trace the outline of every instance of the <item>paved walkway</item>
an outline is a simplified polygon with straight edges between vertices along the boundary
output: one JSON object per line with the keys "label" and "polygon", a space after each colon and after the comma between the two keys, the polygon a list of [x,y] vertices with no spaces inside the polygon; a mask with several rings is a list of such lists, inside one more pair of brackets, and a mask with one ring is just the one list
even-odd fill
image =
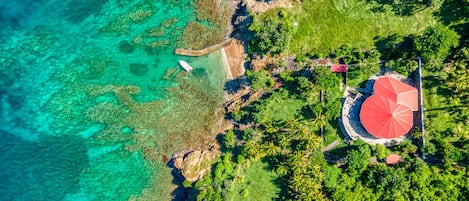
{"label": "paved walkway", "polygon": [[224,47],[231,45],[233,41],[233,39],[228,39],[228,40],[200,50],[191,50],[180,48],[179,48],[175,50],[175,54],[189,56],[202,56],[206,54],[210,53],[214,51],[219,50]]}
{"label": "paved walkway", "polygon": [[329,151],[333,149],[338,145],[339,145],[340,141],[338,140],[336,140],[334,141],[325,147],[320,151],[325,152]]}

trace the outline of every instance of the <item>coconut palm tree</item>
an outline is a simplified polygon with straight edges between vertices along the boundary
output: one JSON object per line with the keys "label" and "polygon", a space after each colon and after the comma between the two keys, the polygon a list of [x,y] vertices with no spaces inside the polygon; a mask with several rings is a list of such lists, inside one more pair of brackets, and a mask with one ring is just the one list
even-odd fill
{"label": "coconut palm tree", "polygon": [[255,142],[251,141],[249,141],[244,145],[243,150],[244,154],[250,158],[254,158],[252,159],[256,160],[260,159],[262,154],[261,153],[259,147]]}
{"label": "coconut palm tree", "polygon": [[278,131],[278,128],[277,127],[272,120],[270,120],[264,124],[266,134],[267,133],[274,133]]}
{"label": "coconut palm tree", "polygon": [[300,123],[298,119],[296,118],[291,118],[287,119],[284,123],[284,126],[288,129],[292,130],[296,130],[300,125]]}
{"label": "coconut palm tree", "polygon": [[313,121],[313,126],[320,129],[320,133],[322,137],[323,134],[323,129],[324,127],[327,123],[327,118],[324,114],[320,113],[318,114],[317,114]]}
{"label": "coconut palm tree", "polygon": [[280,149],[279,147],[275,145],[271,140],[269,143],[265,144],[264,143],[263,150],[266,155],[271,155],[269,156],[276,155],[278,152],[279,154]]}

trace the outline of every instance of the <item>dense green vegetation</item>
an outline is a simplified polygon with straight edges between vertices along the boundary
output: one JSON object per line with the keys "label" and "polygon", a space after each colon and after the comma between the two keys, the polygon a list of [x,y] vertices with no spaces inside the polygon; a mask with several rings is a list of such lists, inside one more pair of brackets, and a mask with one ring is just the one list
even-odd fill
{"label": "dense green vegetation", "polygon": [[250,42],[249,49],[252,52],[263,54],[278,54],[285,51],[289,47],[289,43],[292,37],[293,31],[293,22],[292,20],[285,11],[269,13],[269,17],[264,17],[263,19],[259,19],[255,18],[255,23],[249,29],[254,32],[258,33],[254,37]]}
{"label": "dense green vegetation", "polygon": [[[187,184],[192,199],[203,200],[263,200],[277,199],[282,200],[467,200],[469,196],[469,56],[467,27],[469,22],[469,2],[453,0],[401,1],[369,0],[319,1],[306,0],[289,10],[279,9],[256,15],[250,29],[254,35],[249,45],[250,54],[266,56],[288,55],[296,57],[296,70],[280,69],[280,73],[263,70],[247,73],[253,90],[264,90],[266,94],[246,107],[226,115],[246,127],[229,131],[222,136],[221,142],[224,153],[212,169],[212,173],[194,184]],[[414,77],[418,59],[422,58],[425,117],[425,134],[414,128],[408,140],[394,147],[372,146],[356,140],[346,143],[337,123],[340,115],[343,77],[338,74],[331,73],[327,67],[312,64],[319,58],[326,58],[333,62],[350,64],[347,86],[361,86],[369,76],[378,73],[380,67]],[[402,161],[396,165],[386,165],[383,160],[393,152],[402,156]],[[258,186],[260,180],[268,190],[256,192],[250,185]],[[335,141],[338,145],[331,150],[323,152],[323,148]],[[283,86],[273,90],[273,79]],[[290,25],[298,21],[298,27]]]}

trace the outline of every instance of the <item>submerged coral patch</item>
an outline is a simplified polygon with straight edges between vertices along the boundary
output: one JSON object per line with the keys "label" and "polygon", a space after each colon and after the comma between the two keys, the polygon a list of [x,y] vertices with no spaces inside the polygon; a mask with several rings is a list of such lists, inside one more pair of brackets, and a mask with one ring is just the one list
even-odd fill
{"label": "submerged coral patch", "polygon": [[119,42],[119,50],[124,53],[129,54],[133,52],[135,48],[135,47],[126,40],[123,40]]}
{"label": "submerged coral patch", "polygon": [[132,74],[139,76],[144,76],[148,71],[148,66],[147,64],[137,63],[131,63],[130,65],[130,69],[129,69]]}

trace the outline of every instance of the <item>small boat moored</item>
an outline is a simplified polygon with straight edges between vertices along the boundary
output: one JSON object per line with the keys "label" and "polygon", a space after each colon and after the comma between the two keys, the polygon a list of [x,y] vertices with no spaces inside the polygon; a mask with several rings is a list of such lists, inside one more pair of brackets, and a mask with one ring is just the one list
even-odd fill
{"label": "small boat moored", "polygon": [[185,70],[189,72],[189,71],[193,70],[192,66],[191,66],[186,62],[182,60],[179,60],[179,63],[181,67]]}

